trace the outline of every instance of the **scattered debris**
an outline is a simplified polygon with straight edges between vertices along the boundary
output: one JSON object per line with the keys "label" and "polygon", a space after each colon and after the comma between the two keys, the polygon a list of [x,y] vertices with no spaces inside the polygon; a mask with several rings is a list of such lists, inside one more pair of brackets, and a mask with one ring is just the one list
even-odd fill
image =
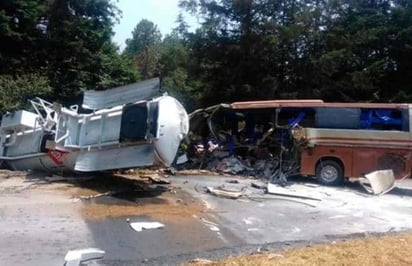
{"label": "scattered debris", "polygon": [[219,188],[207,187],[207,191],[213,195],[220,197],[232,199],[237,199],[241,197],[242,195],[242,193],[240,192],[235,192],[226,190],[222,188]]}
{"label": "scattered debris", "polygon": [[140,176],[143,178],[147,178],[151,180],[153,182],[159,184],[170,184],[170,180],[169,180],[162,176],[157,173],[153,173],[155,174],[143,175]]}
{"label": "scattered debris", "polygon": [[127,218],[127,222],[132,229],[138,232],[140,232],[144,229],[156,229],[163,228],[165,225],[161,223],[157,222],[130,222],[129,218],[128,220]]}
{"label": "scattered debris", "polygon": [[218,224],[205,219],[206,218],[201,217],[203,218],[200,218],[202,222],[204,222],[206,224],[214,226],[218,226]]}
{"label": "scattered debris", "polygon": [[272,184],[278,184],[282,186],[283,187],[287,185],[287,178],[284,172],[283,173],[281,168],[278,168],[271,177],[270,179]]}
{"label": "scattered debris", "polygon": [[254,169],[248,167],[244,164],[243,164],[241,160],[233,156],[232,157],[228,157],[221,160],[213,161],[212,160],[209,164],[209,168],[225,173],[236,174],[243,173],[247,170],[249,170],[250,171]]}
{"label": "scattered debris", "polygon": [[190,263],[200,264],[201,265],[205,265],[214,263],[214,261],[206,259],[200,258],[196,258],[192,260],[191,259]]}
{"label": "scattered debris", "polygon": [[164,172],[172,175],[176,175],[177,171],[174,167],[168,167],[168,168],[164,170]]}
{"label": "scattered debris", "polygon": [[[188,159],[187,168],[207,169],[227,174],[250,176],[283,186],[287,186],[287,179],[294,175],[317,176],[324,185],[339,185],[344,179],[343,173],[359,176],[368,168],[359,165],[353,168],[351,164],[358,164],[355,157],[349,156],[340,163],[354,171],[347,171],[334,160],[330,160],[327,150],[332,150],[335,158],[342,158],[346,148],[338,148],[334,146],[356,145],[360,142],[379,144],[379,149],[383,148],[388,151],[379,151],[379,157],[373,149],[362,155],[369,160],[369,165],[375,165],[381,169],[393,168],[396,179],[405,178],[410,175],[411,155],[401,141],[408,136],[409,125],[408,106],[395,104],[369,104],[327,103],[320,100],[271,100],[267,101],[250,101],[221,104],[197,110],[190,114],[190,129],[184,146]],[[395,131],[388,134],[387,141],[382,141],[381,130]],[[332,175],[328,169],[334,169],[333,180],[325,175]],[[346,134],[351,134],[351,139],[346,138]],[[323,163],[317,166],[320,158]],[[391,151],[387,150],[389,145]]]}
{"label": "scattered debris", "polygon": [[271,253],[269,254],[268,255],[268,259],[282,258],[285,257],[281,254],[277,253]]}
{"label": "scattered debris", "polygon": [[208,226],[210,230],[216,232],[220,232],[220,230],[217,223],[215,223],[205,219],[206,218],[201,217],[203,218],[200,218],[200,219],[204,224]]}
{"label": "scattered debris", "polygon": [[250,232],[255,232],[261,230],[258,228],[248,228],[247,231]]}
{"label": "scattered debris", "polygon": [[359,179],[359,183],[370,193],[376,195],[382,195],[392,190],[395,186],[395,178],[394,173],[392,169],[388,170],[383,170],[375,171],[365,175],[365,178],[361,178]]}
{"label": "scattered debris", "polygon": [[216,176],[220,175],[220,174],[214,171],[212,171],[201,169],[182,169],[184,170],[179,170],[179,174],[182,175],[207,175]]}
{"label": "scattered debris", "polygon": [[96,194],[95,195],[81,196],[80,195],[80,199],[84,200],[88,200],[97,198],[105,196],[112,196],[114,194],[119,193],[117,192],[108,191],[108,192]]}
{"label": "scattered debris", "polygon": [[211,226],[210,229],[212,231],[218,232],[221,230],[216,226]]}
{"label": "scattered debris", "polygon": [[182,199],[178,199],[177,198],[176,203],[184,203]]}
{"label": "scattered debris", "polygon": [[183,164],[187,162],[188,162],[188,158],[186,153],[183,154],[179,156],[178,157],[176,161],[177,166],[178,165]]}
{"label": "scattered debris", "polygon": [[302,185],[312,188],[317,188],[321,186],[317,184],[307,183],[303,183]]}
{"label": "scattered debris", "polygon": [[67,181],[67,178],[64,177],[59,175],[53,175],[51,176],[46,176],[45,179],[47,182],[56,182]]}
{"label": "scattered debris", "polygon": [[258,189],[260,189],[266,191],[267,189],[267,183],[258,181],[253,181],[251,184],[252,187]]}
{"label": "scattered debris", "polygon": [[94,260],[101,259],[105,256],[105,251],[95,248],[87,248],[89,249],[73,250],[68,251],[65,257],[65,266],[78,266],[83,265],[84,262]]}
{"label": "scattered debris", "polygon": [[259,246],[256,251],[257,252],[251,253],[254,254],[260,254],[266,252],[267,252],[270,250],[266,247],[261,247]]}
{"label": "scattered debris", "polygon": [[[270,183],[266,184],[263,182],[252,182],[252,186],[256,190],[250,190],[247,186],[241,187],[238,191],[230,190],[224,187],[224,185],[216,187],[200,187],[195,184],[195,190],[200,193],[209,193],[215,196],[225,198],[248,202],[250,201],[257,201],[259,202],[267,200],[280,200],[293,202],[305,205],[311,207],[317,207],[314,205],[309,203],[302,200],[306,200],[321,201],[321,199],[303,194],[301,194],[294,192],[287,188],[281,187]],[[295,199],[303,199],[299,201]]]}
{"label": "scattered debris", "polygon": [[292,123],[287,123],[287,127],[280,127],[277,123],[272,111],[268,109],[251,110],[247,108],[243,109],[237,109],[230,105],[223,104],[197,110],[190,114],[190,132],[186,141],[188,162],[185,166],[189,168],[207,169],[227,174],[250,176],[282,184],[286,184],[287,177],[298,173],[299,166],[298,158],[300,142],[292,136],[292,126],[296,126],[299,121]]}
{"label": "scattered debris", "polygon": [[302,199],[318,201],[322,201],[321,200],[320,198],[315,198],[307,195],[301,194],[295,192],[291,192],[291,191],[285,188],[269,183],[268,182],[267,188],[267,192],[270,194],[281,196],[297,198]]}

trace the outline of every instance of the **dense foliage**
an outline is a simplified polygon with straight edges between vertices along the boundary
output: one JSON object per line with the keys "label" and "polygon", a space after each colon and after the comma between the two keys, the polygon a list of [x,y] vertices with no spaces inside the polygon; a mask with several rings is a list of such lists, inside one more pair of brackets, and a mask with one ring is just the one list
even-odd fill
{"label": "dense foliage", "polygon": [[201,18],[203,22],[201,27],[191,37],[191,58],[197,59],[196,70],[188,69],[191,78],[202,81],[204,90],[202,94],[205,102],[209,103],[238,100],[286,98],[320,98],[331,101],[410,101],[412,94],[411,85],[407,77],[412,74],[412,41],[412,1],[372,0],[195,0],[181,0],[181,6]]}
{"label": "dense foliage", "polygon": [[[351,101],[408,102],[412,100],[412,92],[409,77],[412,73],[412,0],[180,0],[180,9],[197,17],[201,24],[194,32],[190,32],[182,14],[177,17],[175,30],[163,37],[154,23],[142,18],[136,25],[121,55],[111,40],[113,24],[119,16],[114,3],[110,0],[5,0],[0,2],[0,89],[2,93],[0,108],[18,108],[27,97],[43,93],[55,98],[77,95],[84,89],[104,89],[123,84],[160,75],[163,82],[163,88],[183,101],[188,109],[223,102],[246,100],[287,98],[320,98],[330,101]],[[27,84],[24,90],[20,84]]]}
{"label": "dense foliage", "polygon": [[[112,31],[112,26],[118,15],[118,11],[110,0],[55,0],[51,1],[35,0],[5,0],[0,2],[0,90],[2,94],[0,105],[1,111],[19,108],[26,103],[26,99],[37,95],[46,94],[48,98],[55,99],[79,95],[84,89],[104,89],[135,81],[138,77],[127,58],[120,56],[116,47],[111,41]],[[7,80],[13,81],[9,85]]]}

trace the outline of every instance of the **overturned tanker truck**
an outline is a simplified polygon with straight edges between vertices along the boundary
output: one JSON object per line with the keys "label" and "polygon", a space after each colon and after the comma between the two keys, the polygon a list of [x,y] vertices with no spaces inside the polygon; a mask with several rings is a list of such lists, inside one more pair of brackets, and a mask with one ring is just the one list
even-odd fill
{"label": "overturned tanker truck", "polygon": [[34,112],[21,110],[3,115],[0,130],[0,159],[9,167],[15,170],[67,171],[88,172],[140,167],[156,165],[170,166],[174,160],[181,141],[187,133],[189,125],[188,116],[184,108],[175,98],[165,95],[160,95],[160,80],[156,78],[104,91],[85,91],[82,107],[86,112],[81,112],[78,104],[67,108],[59,104],[51,103],[39,98],[31,100]]}
{"label": "overturned tanker truck", "polygon": [[337,185],[348,179],[363,177],[374,171],[383,170],[391,170],[395,179],[403,179],[410,176],[412,165],[412,105],[396,103],[332,103],[314,99],[312,100],[280,100],[237,102],[213,106],[190,113],[190,139],[195,155],[200,154],[202,159],[201,166],[229,171],[242,171],[248,175],[265,178],[274,181],[285,182],[286,177],[292,175],[315,176],[324,185]]}

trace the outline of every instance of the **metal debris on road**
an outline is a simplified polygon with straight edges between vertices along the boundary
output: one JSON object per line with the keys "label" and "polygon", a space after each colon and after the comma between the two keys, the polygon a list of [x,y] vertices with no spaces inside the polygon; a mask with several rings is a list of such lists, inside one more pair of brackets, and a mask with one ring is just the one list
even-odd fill
{"label": "metal debris on road", "polygon": [[258,181],[253,181],[251,184],[252,187],[258,189],[266,191],[267,189],[267,183]]}
{"label": "metal debris on road", "polygon": [[67,266],[77,266],[84,265],[83,263],[87,261],[95,260],[104,258],[105,252],[105,251],[95,248],[88,248],[86,249],[76,250],[72,250],[68,251],[65,257],[65,261],[64,265]]}
{"label": "metal debris on road", "polygon": [[58,175],[53,175],[51,176],[46,176],[45,179],[47,182],[56,182],[67,181],[68,179],[62,176]]}
{"label": "metal debris on road", "polygon": [[170,180],[166,179],[166,177],[162,176],[157,173],[153,173],[155,174],[143,175],[140,176],[143,178],[147,178],[151,180],[153,182],[157,184],[170,184]]}
{"label": "metal debris on road", "polygon": [[242,196],[242,192],[235,192],[226,190],[222,188],[219,188],[207,187],[207,191],[213,195],[220,197],[222,197],[232,199],[237,199],[241,197]]}
{"label": "metal debris on road", "polygon": [[108,191],[108,192],[96,194],[94,195],[82,196],[78,197],[83,200],[88,200],[97,198],[105,196],[112,196],[113,194],[120,193],[118,192]]}
{"label": "metal debris on road", "polygon": [[358,180],[362,187],[368,192],[375,195],[382,195],[390,191],[394,188],[395,188],[395,178],[394,173],[392,169],[388,170],[383,170],[375,171],[365,175],[365,177]]}
{"label": "metal debris on road", "polygon": [[216,232],[220,232],[220,230],[217,223],[212,222],[202,217],[202,218],[199,219],[205,224],[205,225],[209,227],[210,230]]}
{"label": "metal debris on road", "polygon": [[128,219],[127,222],[132,229],[138,232],[140,232],[145,229],[159,229],[164,227],[165,225],[159,222],[130,222]]}
{"label": "metal debris on road", "polygon": [[203,218],[200,218],[203,223],[214,226],[218,226],[218,224],[210,221],[202,217]]}
{"label": "metal debris on road", "polygon": [[321,201],[321,199],[302,194],[297,193],[285,188],[269,183],[268,182],[267,188],[267,192],[274,195],[281,196],[297,198],[302,199],[318,201]]}
{"label": "metal debris on road", "polygon": [[281,254],[277,253],[271,253],[267,255],[268,259],[275,259],[281,258],[285,257]]}
{"label": "metal debris on road", "polygon": [[194,263],[198,265],[198,264],[203,265],[211,264],[215,262],[214,261],[206,259],[200,258],[196,258],[192,260],[191,259],[190,263]]}
{"label": "metal debris on road", "polygon": [[216,226],[211,226],[210,229],[212,231],[218,232],[221,230]]}

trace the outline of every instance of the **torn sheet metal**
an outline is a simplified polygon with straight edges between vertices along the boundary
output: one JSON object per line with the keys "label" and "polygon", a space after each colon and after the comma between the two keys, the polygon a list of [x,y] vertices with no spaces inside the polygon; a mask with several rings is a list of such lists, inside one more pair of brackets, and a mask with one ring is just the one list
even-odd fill
{"label": "torn sheet metal", "polygon": [[149,166],[153,165],[155,159],[154,152],[154,146],[150,143],[145,145],[133,146],[102,150],[86,151],[81,152],[77,157],[74,171],[86,172],[101,171],[113,169],[117,169],[138,167]]}
{"label": "torn sheet metal", "polygon": [[96,110],[100,109],[107,108],[134,102],[145,100],[159,96],[160,84],[160,78],[155,78],[153,79],[147,80],[115,88],[110,90],[100,91],[91,90],[84,93],[84,95],[82,107],[86,109]]}
{"label": "torn sheet metal", "polygon": [[138,232],[140,232],[144,230],[145,229],[159,229],[164,227],[165,225],[159,222],[129,222],[129,226],[134,230]]}
{"label": "torn sheet metal", "polygon": [[383,170],[375,171],[365,175],[365,178],[361,178],[359,181],[362,186],[370,193],[376,195],[381,195],[386,193],[393,189],[395,186],[395,178],[394,173],[392,169],[388,169],[390,170]]}
{"label": "torn sheet metal", "polygon": [[237,199],[241,197],[242,195],[242,193],[240,192],[229,191],[222,188],[207,187],[207,191],[213,195],[220,197],[232,199]]}
{"label": "torn sheet metal", "polygon": [[153,173],[155,174],[146,174],[148,175],[141,174],[140,177],[142,178],[146,178],[150,179],[153,183],[160,184],[170,184],[170,180],[169,180],[164,176],[161,175],[157,173]]}
{"label": "torn sheet metal", "polygon": [[[283,128],[276,125],[276,109],[270,109],[274,103],[279,103],[284,101],[268,101],[264,102],[247,102],[228,105],[221,104],[190,113],[190,139],[188,153],[189,163],[193,163],[195,167],[234,174],[250,175],[271,180],[279,177],[279,173],[283,173],[286,177],[298,173],[299,163],[298,159],[299,149],[299,141],[293,138],[290,127]],[[314,100],[313,102],[323,102]]]}
{"label": "torn sheet metal", "polygon": [[289,189],[270,183],[268,183],[267,188],[267,192],[270,194],[281,196],[296,198],[309,200],[320,201],[322,200],[320,198],[316,198],[309,195],[303,194],[296,192],[292,191]]}
{"label": "torn sheet metal", "polygon": [[105,251],[95,248],[87,248],[89,249],[73,250],[68,251],[65,257],[65,266],[77,266],[84,265],[85,262],[93,260],[101,259],[105,256]]}
{"label": "torn sheet metal", "polygon": [[196,111],[189,115],[191,124],[187,153],[191,167],[252,176],[269,180],[273,183],[285,184],[288,177],[295,175],[316,176],[318,162],[323,158],[333,158],[342,164],[342,171],[346,176],[341,178],[356,177],[373,170],[384,169],[394,169],[395,179],[402,179],[410,176],[411,152],[411,141],[410,124],[412,105],[388,103],[327,103],[320,100],[272,100],[268,101],[250,101],[216,105]]}

